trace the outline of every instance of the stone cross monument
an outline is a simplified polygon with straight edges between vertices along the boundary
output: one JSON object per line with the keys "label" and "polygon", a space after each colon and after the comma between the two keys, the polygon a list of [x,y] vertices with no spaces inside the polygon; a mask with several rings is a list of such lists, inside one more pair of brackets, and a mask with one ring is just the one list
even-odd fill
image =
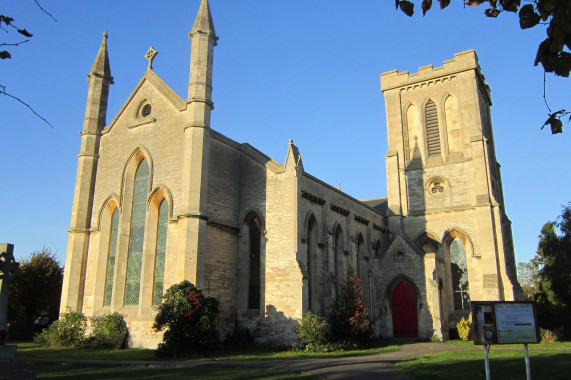
{"label": "stone cross monument", "polygon": [[8,299],[10,276],[18,270],[19,264],[14,260],[13,251],[14,246],[12,244],[0,243],[0,329],[4,327],[7,321]]}

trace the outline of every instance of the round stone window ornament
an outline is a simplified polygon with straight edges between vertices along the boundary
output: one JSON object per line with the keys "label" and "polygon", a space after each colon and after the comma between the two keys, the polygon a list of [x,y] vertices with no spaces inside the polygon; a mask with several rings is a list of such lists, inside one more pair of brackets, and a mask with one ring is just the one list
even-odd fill
{"label": "round stone window ornament", "polygon": [[442,195],[446,192],[446,188],[447,186],[445,180],[441,179],[434,179],[429,182],[429,183],[427,188],[428,192],[431,196],[437,196]]}

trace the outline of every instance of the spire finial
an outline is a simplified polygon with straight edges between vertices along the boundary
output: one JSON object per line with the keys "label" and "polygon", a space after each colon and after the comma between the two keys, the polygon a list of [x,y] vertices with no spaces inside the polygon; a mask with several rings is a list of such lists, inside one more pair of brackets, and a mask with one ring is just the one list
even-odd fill
{"label": "spire finial", "polygon": [[108,34],[105,30],[103,34],[104,41],[106,41],[108,38]]}
{"label": "spire finial", "polygon": [[158,53],[151,45],[150,47],[146,54],[145,53],[145,58],[149,59],[148,60],[148,69],[151,70],[152,70],[153,67],[152,64],[155,57]]}
{"label": "spire finial", "polygon": [[189,35],[190,39],[197,34],[205,34],[209,36],[215,40],[215,46],[218,39],[215,33],[214,27],[211,14],[209,5],[208,0],[202,0],[200,6],[199,10],[197,15],[192,29]]}

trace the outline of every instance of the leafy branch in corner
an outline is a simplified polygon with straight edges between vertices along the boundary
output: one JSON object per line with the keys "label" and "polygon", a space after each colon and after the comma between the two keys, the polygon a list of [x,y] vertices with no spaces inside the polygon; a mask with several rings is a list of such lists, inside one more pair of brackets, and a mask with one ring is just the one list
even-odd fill
{"label": "leafy branch in corner", "polygon": [[[523,0],[528,3],[521,6],[522,0],[466,0],[463,4],[477,7],[483,3],[488,3],[490,7],[484,10],[485,16],[496,18],[503,12],[518,13],[521,30],[534,27],[540,24],[547,26],[546,30],[547,38],[539,46],[534,63],[534,67],[541,63],[545,71],[563,77],[569,77],[571,70],[571,24],[571,0]],[[553,134],[562,133],[562,117],[571,113],[563,109],[553,113],[546,102],[549,113],[549,118],[543,126],[550,124]],[[414,14],[414,2],[407,0],[395,0],[397,11],[399,7],[403,13],[410,17]],[[422,0],[421,6],[424,15],[432,8],[433,0]],[[440,10],[450,6],[451,0],[438,0],[440,4]],[[571,118],[567,121],[571,122]]]}
{"label": "leafy branch in corner", "polygon": [[[14,18],[0,14],[0,29],[8,33],[12,30],[14,30],[21,35],[28,38],[28,39],[17,42],[1,42],[0,47],[7,46],[13,46],[17,47],[25,43],[29,42],[29,38],[34,36],[24,28],[20,28],[14,24]],[[52,124],[39,114],[28,104],[18,97],[6,92],[6,86],[0,84],[0,94],[7,96],[17,101],[27,107],[29,110],[46,123],[52,128],[53,128]],[[0,59],[11,59],[12,55],[6,50],[0,50]],[[49,16],[56,22],[58,21],[41,6],[38,0],[33,0],[43,13],[45,13]]]}

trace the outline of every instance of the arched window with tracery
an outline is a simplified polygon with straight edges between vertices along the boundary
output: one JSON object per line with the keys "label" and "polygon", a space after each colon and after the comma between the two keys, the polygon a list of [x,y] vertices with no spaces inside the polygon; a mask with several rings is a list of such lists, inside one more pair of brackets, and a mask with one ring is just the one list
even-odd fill
{"label": "arched window with tracery", "polygon": [[455,237],[451,242],[449,247],[450,255],[451,272],[454,307],[455,310],[470,310],[470,298],[467,263],[466,258],[466,250],[465,245],[461,238]]}
{"label": "arched window with tracery", "polygon": [[441,150],[440,135],[438,119],[437,108],[435,103],[433,100],[429,100],[425,106],[426,137],[428,153],[428,157],[437,156],[441,156]]}
{"label": "arched window with tracery", "polygon": [[165,255],[166,256],[167,231],[168,225],[168,202],[164,198],[160,205],[158,213],[156,246],[155,255],[153,294],[153,305],[160,305],[162,302],[162,297],[164,285]]}
{"label": "arched window with tracery", "polygon": [[133,193],[131,224],[127,266],[124,305],[138,305],[140,289],[145,227],[147,198],[148,193],[149,173],[149,164],[144,158],[139,164],[135,175]]}
{"label": "arched window with tracery", "polygon": [[261,295],[261,225],[260,221],[257,217],[253,217],[250,221],[248,226],[249,232],[249,274],[248,297],[248,309],[256,310],[260,309]]}
{"label": "arched window with tracery", "polygon": [[115,266],[117,246],[117,242],[119,225],[119,211],[116,207],[112,214],[111,223],[109,237],[109,242],[108,251],[106,272],[104,294],[104,306],[110,306],[111,304]]}

